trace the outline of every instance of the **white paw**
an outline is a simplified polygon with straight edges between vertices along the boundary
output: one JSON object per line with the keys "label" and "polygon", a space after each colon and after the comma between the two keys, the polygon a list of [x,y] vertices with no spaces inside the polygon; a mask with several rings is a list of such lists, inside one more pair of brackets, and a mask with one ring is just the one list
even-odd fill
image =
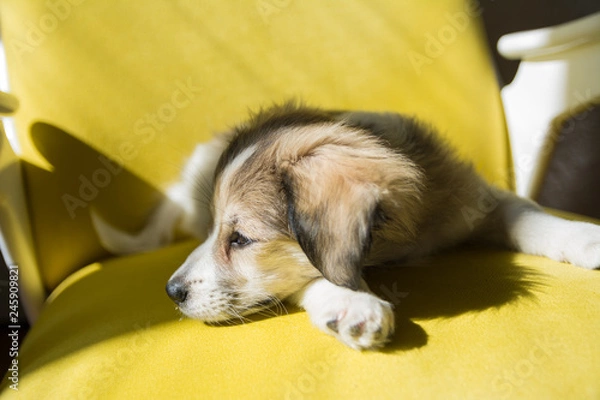
{"label": "white paw", "polygon": [[350,347],[358,350],[382,347],[388,341],[394,330],[394,316],[391,304],[378,298],[370,293],[353,291],[345,288],[345,292],[328,300],[318,311],[312,313],[311,318],[314,324],[322,330],[336,337]]}
{"label": "white paw", "polygon": [[564,243],[560,251],[560,255],[561,261],[566,261],[578,266],[588,269],[592,269],[600,267],[600,226],[592,224],[575,222],[570,224],[569,228],[566,233]]}

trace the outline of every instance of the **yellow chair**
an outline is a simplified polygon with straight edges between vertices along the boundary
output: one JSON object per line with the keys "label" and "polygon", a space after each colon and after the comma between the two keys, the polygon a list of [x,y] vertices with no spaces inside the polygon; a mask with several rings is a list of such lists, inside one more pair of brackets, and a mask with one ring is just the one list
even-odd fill
{"label": "yellow chair", "polygon": [[340,109],[389,110],[415,115],[434,124],[487,179],[502,187],[511,187],[509,148],[500,97],[479,19],[483,7],[471,1],[316,0],[192,1],[129,2],[78,0],[4,0],[0,5],[1,26],[9,66],[11,90],[21,103],[14,117],[16,135],[8,142],[3,134],[0,149],[0,222],[10,253],[18,267],[21,299],[34,323],[15,359],[18,367],[4,378],[0,399],[279,398],[443,398],[468,399],[539,398],[600,398],[600,274],[541,258],[491,249],[464,247],[403,268],[371,270],[366,277],[373,290],[396,305],[397,333],[392,343],[381,352],[356,352],[313,328],[304,312],[290,307],[282,316],[254,316],[249,323],[213,327],[181,317],[163,290],[167,279],[197,243],[185,240],[154,252],[115,258],[102,248],[90,222],[90,208],[121,229],[136,231],[173,180],[195,144],[245,118],[248,110],[296,96],[313,105]]}

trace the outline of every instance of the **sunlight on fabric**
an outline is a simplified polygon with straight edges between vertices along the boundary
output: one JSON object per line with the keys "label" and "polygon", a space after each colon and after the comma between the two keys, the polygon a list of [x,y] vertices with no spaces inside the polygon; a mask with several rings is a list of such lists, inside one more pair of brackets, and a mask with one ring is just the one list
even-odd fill
{"label": "sunlight on fabric", "polygon": [[48,297],[47,302],[48,304],[51,303],[73,284],[78,281],[88,276],[98,272],[102,269],[102,264],[98,263],[95,263],[88,266],[77,271],[64,280]]}
{"label": "sunlight on fabric", "polygon": [[[0,37],[0,91],[5,92],[9,92],[10,88],[8,77],[8,75],[4,45]],[[20,154],[20,148],[17,139],[14,121],[12,117],[5,117],[2,122],[4,126],[5,131],[10,144],[16,154]],[[9,100],[16,102],[16,99],[13,98]],[[0,102],[4,100],[3,98],[0,98]]]}

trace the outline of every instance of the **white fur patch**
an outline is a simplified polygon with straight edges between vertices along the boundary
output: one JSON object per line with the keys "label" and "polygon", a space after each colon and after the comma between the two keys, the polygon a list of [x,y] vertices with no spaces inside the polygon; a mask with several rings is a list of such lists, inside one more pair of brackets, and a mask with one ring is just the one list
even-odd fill
{"label": "white fur patch", "polygon": [[318,279],[304,290],[293,297],[308,313],[314,325],[326,333],[334,336],[350,347],[358,350],[375,348],[383,346],[394,332],[394,315],[391,304],[370,293],[354,291],[334,284],[324,279]]}
{"label": "white fur patch", "polygon": [[589,223],[567,220],[535,210],[518,212],[509,223],[509,234],[517,249],[525,253],[543,256],[562,262],[567,262],[588,269],[600,268],[600,226]]}
{"label": "white fur patch", "polygon": [[222,184],[231,180],[231,177],[236,174],[246,161],[253,155],[254,155],[257,149],[256,144],[245,149],[232,160],[230,164],[226,165],[223,171],[221,176],[221,180]]}

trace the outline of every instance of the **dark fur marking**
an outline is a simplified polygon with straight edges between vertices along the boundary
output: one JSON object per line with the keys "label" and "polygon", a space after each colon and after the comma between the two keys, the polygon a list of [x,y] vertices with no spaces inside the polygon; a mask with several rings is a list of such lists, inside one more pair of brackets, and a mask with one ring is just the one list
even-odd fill
{"label": "dark fur marking", "polygon": [[322,272],[322,266],[319,260],[319,256],[317,246],[314,245],[317,236],[316,225],[309,226],[306,222],[306,216],[300,215],[295,206],[295,191],[292,179],[287,173],[284,173],[282,177],[282,181],[287,201],[287,211],[289,228],[294,237],[297,241],[311,263],[314,266]]}
{"label": "dark fur marking", "polygon": [[360,322],[362,323],[359,323],[350,327],[350,335],[355,338],[359,337],[363,334],[365,327],[365,322]]}
{"label": "dark fur marking", "polygon": [[326,324],[329,329],[334,332],[337,333],[339,332],[338,327],[338,320],[336,319],[326,322],[328,323]]}
{"label": "dark fur marking", "polygon": [[355,232],[348,232],[348,234],[358,236],[359,247],[346,249],[341,259],[335,260],[335,265],[329,265],[325,259],[325,252],[330,251],[332,246],[340,246],[340,243],[332,243],[333,236],[322,229],[320,221],[328,216],[327,208],[332,206],[327,204],[312,208],[310,214],[300,212],[296,206],[296,192],[293,179],[285,172],[282,177],[282,183],[287,199],[287,207],[288,221],[290,230],[311,263],[329,280],[337,285],[346,287],[357,291],[360,287],[361,271],[363,262],[371,246],[372,241],[371,228],[378,220],[381,213],[378,206],[367,212],[369,216],[368,231],[364,237],[360,237],[358,225]]}
{"label": "dark fur marking", "polygon": [[243,150],[253,145],[263,143],[267,145],[273,140],[272,135],[278,132],[281,128],[304,126],[314,124],[330,122],[334,122],[339,112],[322,110],[303,106],[294,101],[290,101],[281,105],[277,105],[252,115],[249,122],[239,126],[234,129],[234,136],[230,144],[222,155],[217,165],[215,172],[216,178],[220,175],[226,166],[230,164]]}

